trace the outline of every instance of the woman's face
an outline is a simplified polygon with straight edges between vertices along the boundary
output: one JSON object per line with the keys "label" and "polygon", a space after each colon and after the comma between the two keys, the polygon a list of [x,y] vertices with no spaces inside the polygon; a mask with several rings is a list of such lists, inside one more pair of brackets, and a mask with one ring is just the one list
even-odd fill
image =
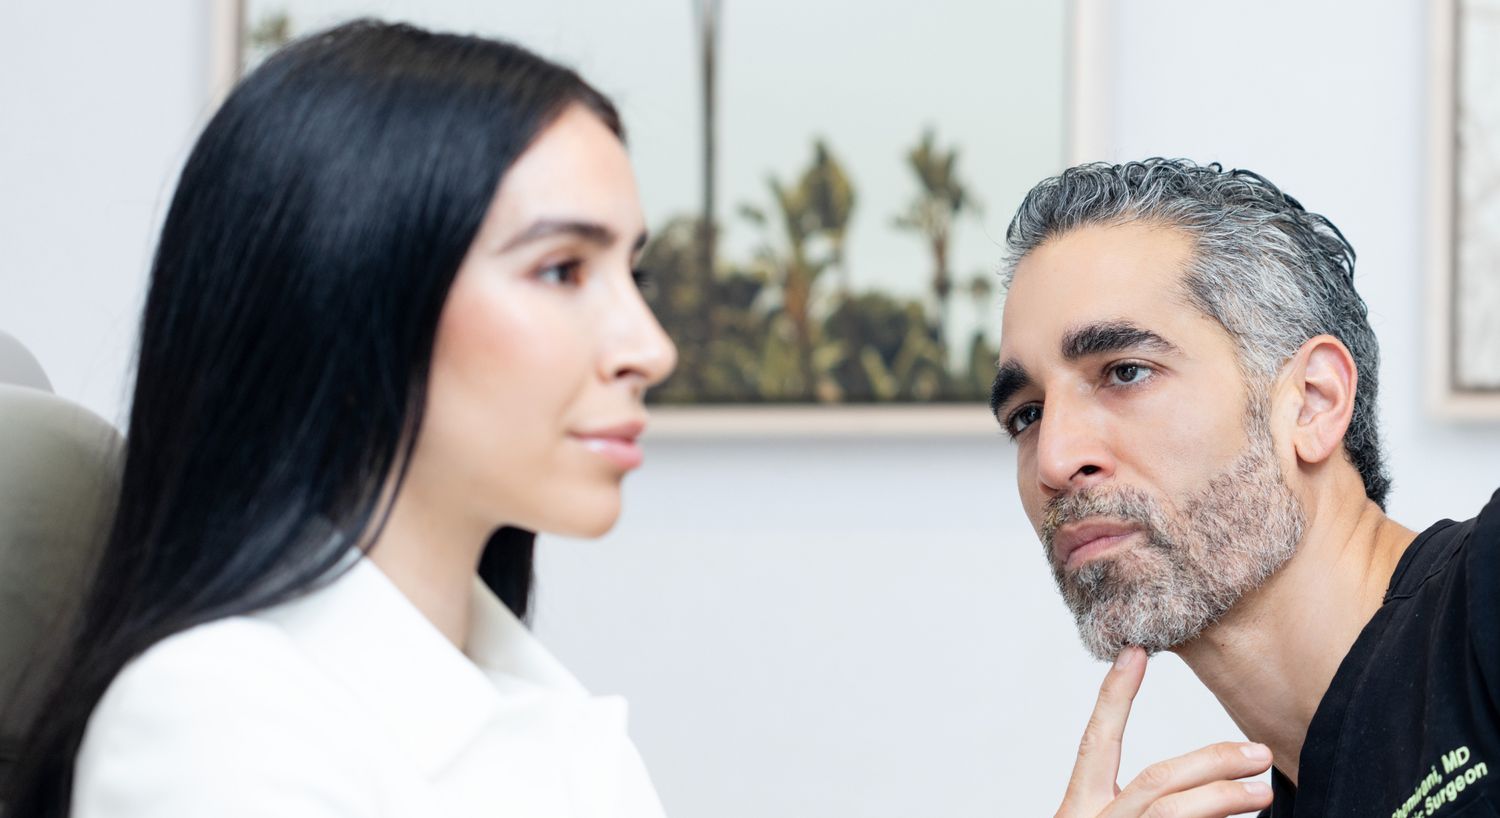
{"label": "woman's face", "polygon": [[424,420],[403,493],[414,493],[422,506],[454,522],[488,530],[503,525],[574,536],[598,536],[612,527],[619,513],[621,480],[642,461],[636,441],[645,423],[644,392],[672,371],[677,352],[643,300],[633,270],[646,236],[633,172],[621,141],[588,109],[574,104],[545,129],[507,172],[452,285],[438,327]]}

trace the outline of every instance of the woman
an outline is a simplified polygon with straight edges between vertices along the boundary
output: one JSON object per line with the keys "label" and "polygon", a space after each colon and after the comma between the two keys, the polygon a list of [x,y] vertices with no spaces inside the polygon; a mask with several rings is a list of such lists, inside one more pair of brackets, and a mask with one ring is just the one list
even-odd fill
{"label": "woman", "polygon": [[591,698],[525,631],[534,531],[595,537],[616,521],[621,477],[639,464],[644,390],[671,372],[676,352],[642,301],[631,265],[644,244],[643,220],[616,110],[575,74],[508,44],[361,21],[304,39],[275,55],[236,88],[189,156],[163,229],[146,304],[119,511],[53,705],[33,733],[8,798],[8,816],[269,816],[660,815],[660,806],[625,730],[622,702]]}

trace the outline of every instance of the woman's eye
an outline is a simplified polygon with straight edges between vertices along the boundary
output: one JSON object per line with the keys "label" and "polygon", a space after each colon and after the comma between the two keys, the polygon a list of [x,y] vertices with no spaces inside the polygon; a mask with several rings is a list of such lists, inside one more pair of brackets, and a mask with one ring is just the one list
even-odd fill
{"label": "woman's eye", "polygon": [[576,261],[567,261],[542,268],[537,274],[537,278],[544,283],[566,286],[576,284],[578,280],[580,263]]}
{"label": "woman's eye", "polygon": [[1041,419],[1042,410],[1040,406],[1035,404],[1029,404],[1018,409],[1010,415],[1005,424],[1006,429],[1012,438],[1019,436],[1026,428]]}
{"label": "woman's eye", "polygon": [[1147,379],[1152,372],[1151,368],[1140,364],[1120,364],[1110,368],[1110,380],[1112,384],[1127,385],[1139,383]]}

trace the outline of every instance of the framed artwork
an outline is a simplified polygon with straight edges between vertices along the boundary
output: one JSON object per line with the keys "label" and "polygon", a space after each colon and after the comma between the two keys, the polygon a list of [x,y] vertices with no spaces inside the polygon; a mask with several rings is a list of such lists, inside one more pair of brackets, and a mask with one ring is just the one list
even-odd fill
{"label": "framed artwork", "polygon": [[1069,60],[1081,30],[1079,9],[1092,3],[942,0],[916,5],[898,0],[810,4],[789,0],[554,0],[548,3],[465,0],[221,0],[219,78],[224,88],[288,39],[362,16],[511,40],[578,70],[620,106],[652,236],[641,263],[655,281],[650,301],[680,351],[678,370],[650,398],[671,425],[708,434],[781,428],[820,434],[996,430],[984,409],[998,352],[1004,231],[1012,211],[1032,184],[1065,168],[1079,144],[1070,124],[1085,109],[1069,104],[1081,73]]}
{"label": "framed artwork", "polygon": [[1429,209],[1431,362],[1430,375],[1431,402],[1438,413],[1451,417],[1500,420],[1500,0],[1441,0],[1433,3],[1430,153],[1431,204]]}

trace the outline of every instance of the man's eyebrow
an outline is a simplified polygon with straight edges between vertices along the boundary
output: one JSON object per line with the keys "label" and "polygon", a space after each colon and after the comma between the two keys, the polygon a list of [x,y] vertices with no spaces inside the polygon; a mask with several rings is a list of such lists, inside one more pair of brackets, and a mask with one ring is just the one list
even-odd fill
{"label": "man's eyebrow", "polygon": [[[575,220],[561,220],[546,219],[536,222],[508,241],[501,247],[501,252],[506,252],[528,243],[560,235],[572,236],[596,245],[607,246],[613,243],[616,238],[615,232],[602,224]],[[638,241],[644,242],[644,233]]]}
{"label": "man's eyebrow", "polygon": [[1089,324],[1069,331],[1063,338],[1060,345],[1062,356],[1069,361],[1075,361],[1089,356],[1138,348],[1163,353],[1179,353],[1179,349],[1159,334],[1127,321],[1107,321]]}
{"label": "man's eyebrow", "polygon": [[1026,370],[1016,361],[1010,360],[1000,364],[992,386],[990,400],[990,410],[998,419],[1000,411],[1014,396],[1018,392],[1030,385],[1031,379]]}

